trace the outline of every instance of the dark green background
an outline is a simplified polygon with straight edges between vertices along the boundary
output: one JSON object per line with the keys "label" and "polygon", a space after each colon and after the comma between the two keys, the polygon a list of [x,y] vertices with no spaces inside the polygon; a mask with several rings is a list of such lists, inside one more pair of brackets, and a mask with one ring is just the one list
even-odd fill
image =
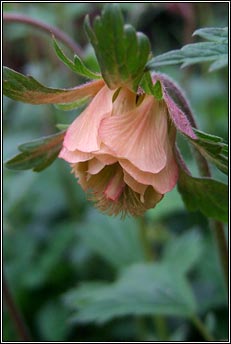
{"label": "dark green background", "polygon": [[[128,245],[124,250],[128,265],[137,258],[135,253],[133,258],[126,238],[127,228],[137,229],[138,221],[131,219],[124,222],[98,214],[91,203],[87,201],[85,195],[70,172],[70,168],[64,161],[56,160],[53,165],[40,174],[29,171],[17,172],[4,169],[3,218],[4,231],[3,236],[4,262],[5,274],[14,297],[22,312],[34,341],[117,341],[156,340],[161,339],[157,326],[147,317],[140,318],[132,316],[113,320],[103,325],[85,324],[77,324],[69,319],[72,313],[70,305],[65,302],[65,295],[83,281],[114,281],[124,263],[119,263],[120,245],[116,256],[104,254],[107,247],[101,244],[100,234],[104,233],[110,246],[110,235],[115,235],[116,229],[124,226],[120,243]],[[161,260],[163,250],[171,240],[193,232],[200,233],[200,253],[187,276],[200,305],[199,314],[210,330],[219,339],[227,338],[227,311],[223,283],[207,220],[199,213],[187,213],[177,190],[173,189],[155,209],[148,211],[142,224],[145,228],[148,240],[156,256]],[[150,39],[154,56],[193,42],[192,33],[198,28],[227,26],[228,18],[228,3],[168,3],[121,4],[126,22],[134,25],[137,30],[145,33]],[[30,74],[46,85],[56,87],[72,87],[84,81],[69,71],[56,57],[50,37],[36,29],[22,24],[6,23],[3,32],[3,61],[5,65],[25,74]],[[228,97],[228,83],[227,68],[213,73],[208,73],[208,63],[182,69],[178,66],[159,68],[179,82],[190,100],[200,129],[227,139],[228,133],[227,111]],[[66,112],[62,112],[51,105],[34,106],[13,101],[4,97],[3,107],[4,141],[4,160],[17,153],[17,145],[56,131],[55,127],[56,123],[70,123],[81,110]],[[91,18],[100,13],[103,4],[90,3],[8,3],[3,6],[4,12],[22,13],[60,28],[78,42],[82,48],[86,63],[93,69],[97,68],[91,48],[88,43],[83,28],[83,19],[88,12]],[[201,336],[191,323],[182,318],[167,317],[168,340],[202,341]],[[10,319],[8,311],[4,307],[3,318],[3,341],[17,341],[19,338]],[[189,149],[180,136],[179,143],[187,163],[194,175],[198,174]],[[186,253],[184,249],[175,256],[176,262],[182,263]],[[220,180],[225,181],[224,175],[214,169],[213,174]],[[187,254],[197,255],[196,247]],[[66,53],[72,58],[72,53],[66,48]]]}

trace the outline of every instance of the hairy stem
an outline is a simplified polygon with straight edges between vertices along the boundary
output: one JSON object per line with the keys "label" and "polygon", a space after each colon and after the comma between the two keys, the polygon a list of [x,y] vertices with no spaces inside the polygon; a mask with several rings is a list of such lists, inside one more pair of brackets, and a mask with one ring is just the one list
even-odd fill
{"label": "hairy stem", "polygon": [[82,57],[83,53],[81,47],[64,32],[58,28],[47,24],[39,20],[29,17],[25,15],[14,13],[4,13],[3,16],[3,21],[6,23],[20,23],[32,26],[42,31],[51,35],[52,34],[61,42],[81,57]]}
{"label": "hairy stem", "polygon": [[28,330],[25,324],[21,314],[13,298],[6,279],[3,272],[2,280],[2,284],[4,301],[8,309],[10,317],[18,334],[20,339],[25,342],[27,342],[32,341],[28,332]]}
{"label": "hairy stem", "polygon": [[[226,240],[224,230],[224,226],[222,222],[215,220],[211,220],[210,225],[217,245],[218,253],[227,287],[229,282],[228,279],[228,252]],[[159,73],[155,75],[161,80],[163,84],[166,88],[172,95],[177,101],[193,127],[196,129],[198,128],[190,106],[183,92],[177,84],[167,76]],[[211,172],[207,160],[194,148],[194,154],[198,167],[201,176],[206,177],[211,177]],[[180,163],[186,172],[185,165],[180,156]]]}

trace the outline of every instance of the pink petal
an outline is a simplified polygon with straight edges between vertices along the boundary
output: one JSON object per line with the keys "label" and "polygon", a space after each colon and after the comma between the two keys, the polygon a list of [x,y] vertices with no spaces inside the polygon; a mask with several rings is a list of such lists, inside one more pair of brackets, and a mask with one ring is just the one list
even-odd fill
{"label": "pink petal", "polygon": [[175,139],[171,129],[170,134],[170,138],[166,141],[165,145],[167,153],[167,163],[164,169],[158,173],[154,174],[149,173],[141,171],[138,169],[128,161],[124,160],[120,160],[120,164],[128,174],[132,176],[137,182],[147,185],[152,185],[155,190],[161,194],[168,192],[173,189],[177,182],[178,178],[178,168],[173,152],[173,142]]}
{"label": "pink petal", "polygon": [[73,151],[70,151],[64,147],[63,147],[61,151],[60,152],[58,157],[63,159],[70,163],[76,163],[86,161],[92,158],[93,157],[91,153],[84,153],[77,150]]}
{"label": "pink petal", "polygon": [[77,150],[88,153],[99,150],[100,146],[98,135],[98,131],[99,125],[102,119],[106,116],[111,115],[112,105],[112,99],[113,91],[109,90],[105,85],[97,94],[88,106],[83,112],[80,116],[78,116],[68,129],[66,135],[64,139],[64,145],[68,150],[73,151]]}
{"label": "pink petal", "polygon": [[126,88],[121,88],[123,89],[120,89],[118,94],[114,102],[113,101],[113,106],[112,115],[120,115],[133,110],[136,108],[136,98],[137,94],[133,92]]}
{"label": "pink petal", "polygon": [[166,153],[164,148],[166,133],[167,135],[167,114],[166,109],[162,102],[158,102],[151,96],[147,96],[141,104],[141,105],[135,108],[135,110],[127,113],[123,113],[119,116],[114,116],[103,119],[99,129],[99,134],[102,141],[114,154],[118,158],[127,159],[129,162],[142,171],[156,173],[163,169],[166,163]]}
{"label": "pink petal", "polygon": [[95,158],[94,158],[90,160],[89,159],[88,166],[88,170],[87,172],[92,175],[94,175],[98,173],[104,168],[105,164],[102,163],[102,162]]}
{"label": "pink petal", "polygon": [[115,158],[112,151],[102,143],[101,142],[100,149],[100,150],[96,152],[94,152],[94,156],[104,164],[106,165],[110,165],[115,163],[119,160],[116,158]]}
{"label": "pink petal", "polygon": [[115,163],[119,160],[118,159],[110,155],[104,154],[99,154],[99,155],[94,153],[94,154],[97,158],[100,161],[104,164],[106,165],[110,165]]}
{"label": "pink petal", "polygon": [[138,193],[143,196],[148,186],[140,183],[136,180],[129,174],[124,169],[124,182],[134,191]]}

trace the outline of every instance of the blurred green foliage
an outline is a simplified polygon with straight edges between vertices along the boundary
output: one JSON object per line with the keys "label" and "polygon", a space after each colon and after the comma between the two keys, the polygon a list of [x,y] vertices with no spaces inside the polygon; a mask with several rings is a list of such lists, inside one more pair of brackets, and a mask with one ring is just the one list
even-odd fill
{"label": "blurred green foliage", "polygon": [[[227,338],[228,322],[224,284],[207,220],[199,213],[187,213],[176,189],[169,193],[157,207],[147,212],[143,220],[128,219],[124,221],[107,217],[96,212],[77,183],[68,166],[62,161],[56,160],[53,165],[40,174],[31,171],[17,172],[4,169],[3,212],[3,232],[4,265],[5,273],[14,297],[21,310],[35,341],[104,341],[169,340],[202,341],[202,337],[191,323],[177,307],[182,302],[198,314],[214,336],[219,339]],[[192,42],[191,34],[197,28],[213,26],[227,27],[228,15],[228,3],[125,3],[121,4],[127,22],[150,37],[153,55],[166,52]],[[29,26],[21,24],[5,23],[3,35],[3,59],[5,65],[25,74],[30,74],[46,85],[56,87],[72,87],[84,81],[66,68],[56,57],[51,37]],[[182,85],[193,107],[200,129],[228,140],[227,114],[228,94],[227,86],[228,78],[226,69],[207,74],[208,66],[202,64],[183,69],[175,66],[158,69],[168,74]],[[17,153],[17,145],[56,132],[56,123],[70,123],[82,109],[64,112],[50,105],[33,106],[4,98],[4,160]],[[83,28],[84,17],[88,12],[91,18],[100,13],[103,4],[91,3],[4,3],[3,11],[21,13],[61,28],[82,46],[85,64],[93,70],[97,68],[92,49],[88,43]],[[155,282],[155,274],[160,284],[167,279],[167,285],[174,296],[172,312],[162,312],[166,317],[165,329],[158,325],[158,318],[142,316],[142,295],[152,295],[151,283]],[[19,339],[5,306],[3,316],[3,341],[15,341]],[[195,164],[183,138],[179,136],[179,145],[192,172],[197,175]],[[126,295],[130,295],[131,307],[129,312],[119,312],[125,316],[118,319],[118,304],[127,299]],[[214,167],[213,175],[225,182],[225,176]],[[110,321],[99,325],[93,321],[100,322],[100,315],[97,309],[101,309],[103,320],[107,316]],[[155,294],[153,294],[153,309],[146,314],[155,314]],[[72,59],[72,53],[64,47],[66,53]],[[92,322],[81,322],[90,318]],[[109,284],[114,287],[108,291]]]}

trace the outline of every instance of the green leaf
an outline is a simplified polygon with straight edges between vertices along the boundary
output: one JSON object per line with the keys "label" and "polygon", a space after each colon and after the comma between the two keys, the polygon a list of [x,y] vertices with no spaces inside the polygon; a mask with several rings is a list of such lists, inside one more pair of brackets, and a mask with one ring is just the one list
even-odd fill
{"label": "green leaf", "polygon": [[57,42],[53,36],[53,41],[55,50],[57,55],[62,62],[69,68],[74,72],[87,78],[92,79],[98,79],[102,78],[101,75],[90,70],[86,67],[81,59],[76,55],[74,57],[74,62],[72,61],[67,57],[59,46]]}
{"label": "green leaf", "polygon": [[161,100],[163,99],[163,95],[161,83],[158,79],[154,85],[151,76],[149,72],[146,72],[143,77],[140,84],[141,88],[145,91],[145,93],[153,95],[157,100]]}
{"label": "green leaf", "polygon": [[211,162],[215,164],[217,168],[226,174],[228,174],[228,146],[224,141],[222,138],[212,135],[203,132],[198,130],[194,129],[198,139],[192,140],[190,138],[190,141],[200,152],[203,156]]}
{"label": "green leaf", "polygon": [[103,81],[101,80],[96,81],[88,83],[78,87],[67,89],[61,89],[49,88],[43,85],[36,80],[30,76],[26,76],[11,69],[7,67],[3,67],[3,91],[4,95],[15,100],[24,102],[32,104],[47,104],[68,103],[82,99],[88,97],[94,96],[100,89],[103,85]]}
{"label": "green leaf", "polygon": [[115,89],[121,86],[125,85],[135,91],[136,91],[143,74],[150,50],[150,44],[148,39],[143,33],[137,33],[131,25],[124,25],[122,14],[118,5],[116,4],[107,4],[103,9],[101,17],[96,17],[92,28],[90,24],[89,17],[86,17],[85,22],[85,28],[89,39],[94,48],[104,80],[111,89]]}
{"label": "green leaf", "polygon": [[78,233],[81,239],[91,250],[99,255],[111,264],[114,268],[119,269],[123,268],[130,264],[145,261],[145,254],[140,240],[138,224],[134,219],[130,218],[123,220],[116,218],[107,217],[107,216],[95,213],[93,219],[82,225]]}
{"label": "green leaf", "polygon": [[172,267],[172,271],[180,271],[183,273],[187,273],[197,262],[200,258],[202,253],[202,239],[199,233],[196,229],[192,229],[189,231],[187,231],[178,237],[174,237],[169,240],[166,244],[164,248],[163,258],[163,262],[168,262]]}
{"label": "green leaf", "polygon": [[179,316],[191,316],[196,310],[195,300],[189,285],[181,273],[172,270],[171,266],[167,264],[154,263],[139,263],[131,266],[125,269],[117,281],[113,283],[86,283],[66,295],[66,302],[75,312],[73,317],[73,321],[82,322],[90,322],[103,323],[117,317],[132,315],[156,315]]}
{"label": "green leaf", "polygon": [[228,43],[228,28],[226,27],[224,28],[204,28],[196,30],[193,34],[193,36],[196,35],[206,39],[210,41],[216,42],[227,43]]}
{"label": "green leaf", "polygon": [[210,65],[209,69],[209,73],[210,72],[223,68],[227,66],[227,60],[226,56],[222,57],[221,57]]}
{"label": "green leaf", "polygon": [[181,170],[178,182],[178,189],[182,196],[183,200],[189,211],[195,211],[199,210],[207,217],[216,219],[227,223],[228,217],[228,189],[227,185],[218,181],[208,178],[195,178],[190,176]]}
{"label": "green leaf", "polygon": [[5,166],[10,169],[17,170],[24,170],[31,169],[34,171],[39,172],[47,167],[55,160],[61,149],[64,136],[66,132],[61,132],[56,134],[38,139],[21,145],[17,148],[22,152],[9,160],[5,164]]}
{"label": "green leaf", "polygon": [[194,282],[197,287],[194,291],[195,291],[195,296],[200,306],[200,312],[206,313],[214,309],[220,308],[227,305],[227,290],[224,281],[223,271],[221,270],[220,263],[217,253],[214,249],[214,238],[211,232],[206,236],[206,240],[203,241],[203,251],[200,256],[199,261],[196,265],[196,272]]}
{"label": "green leaf", "polygon": [[194,34],[198,35],[210,41],[211,42],[205,42],[189,44],[185,46],[178,50],[173,50],[155,57],[150,60],[146,65],[146,69],[151,70],[164,65],[182,64],[182,68],[196,63],[214,61],[210,67],[209,71],[213,71],[220,68],[224,67],[228,65],[228,32],[227,28],[211,28],[209,29],[200,29],[194,32]]}

